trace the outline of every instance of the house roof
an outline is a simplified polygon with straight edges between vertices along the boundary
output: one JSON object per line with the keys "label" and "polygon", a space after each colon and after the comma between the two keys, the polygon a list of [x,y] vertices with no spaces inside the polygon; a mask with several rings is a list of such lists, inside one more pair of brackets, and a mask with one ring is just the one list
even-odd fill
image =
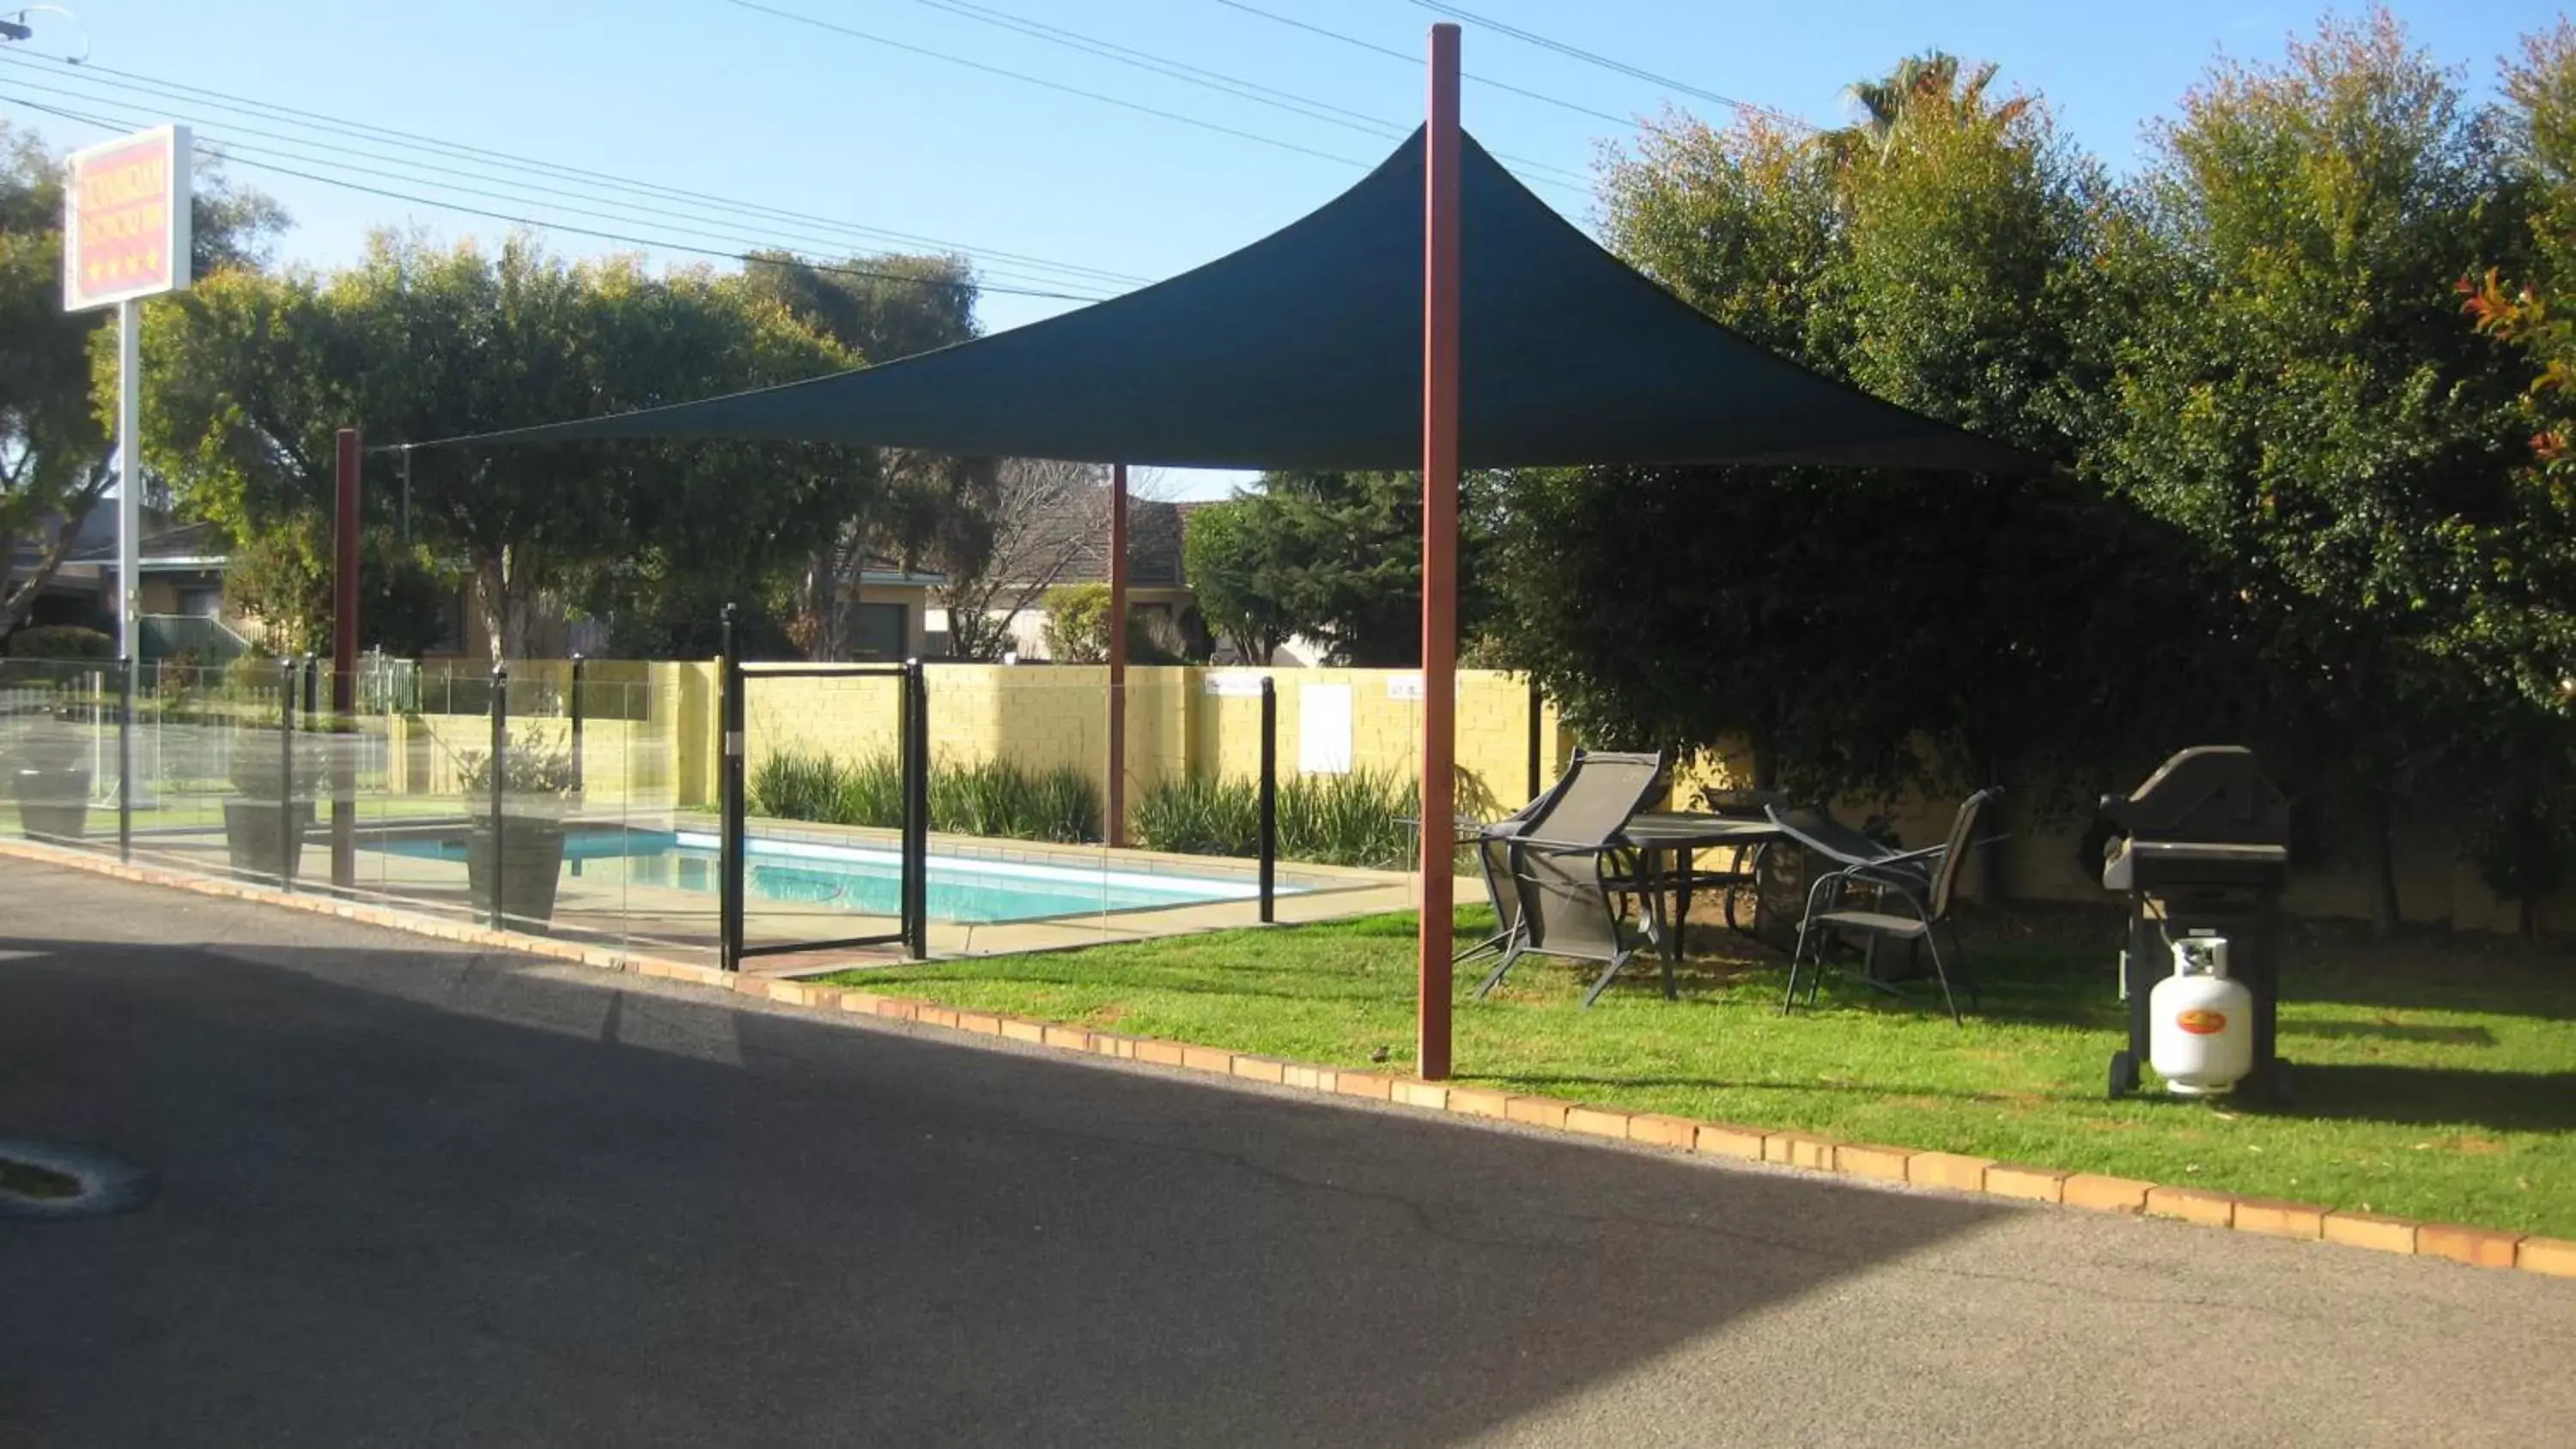
{"label": "house roof", "polygon": [[[1419,131],[1351,189],[1275,234],[1186,274],[1088,307],[933,352],[779,387],[478,437],[479,442],[665,437],[790,438],[981,456],[1180,466],[1331,471],[1409,469],[1422,458],[1425,134]],[[1775,355],[1709,318],[1620,261],[1539,201],[1471,138],[1461,137],[1459,463],[1468,468],[1578,464],[1773,462],[2019,472],[2045,469],[2045,461],[1861,392]]]}
{"label": "house roof", "polygon": [[[142,568],[221,568],[230,553],[230,542],[214,523],[200,522],[170,527],[147,535],[138,543],[138,558]],[[112,529],[105,539],[85,544],[66,557],[66,563],[95,564],[113,567],[118,561],[117,545]]]}
{"label": "house roof", "polygon": [[[1061,562],[1050,582],[1061,584],[1102,583],[1108,580],[1107,518],[1103,500],[1088,490],[1079,490],[1059,498],[1049,510],[1032,521],[1015,550],[1013,583],[1033,582],[1047,566]],[[1183,547],[1187,513],[1200,505],[1131,498],[1128,509],[1130,587],[1165,588],[1185,586]]]}

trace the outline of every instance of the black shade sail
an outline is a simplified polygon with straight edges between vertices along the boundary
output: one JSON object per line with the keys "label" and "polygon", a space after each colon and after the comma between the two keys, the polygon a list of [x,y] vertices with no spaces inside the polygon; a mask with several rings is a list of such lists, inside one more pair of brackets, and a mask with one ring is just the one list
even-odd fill
{"label": "black shade sail", "polygon": [[[1238,469],[1391,470],[1419,467],[1422,451],[1424,148],[1420,131],[1361,182],[1306,218],[1229,256],[1164,282],[1065,315],[922,355],[788,385],[597,418],[479,436],[477,442],[706,437],[818,441],[975,455]],[[1797,462],[1999,472],[2034,471],[2042,461],[1813,374],[1715,323],[1609,254],[1534,197],[1471,138],[1462,138],[1460,459],[1467,468],[1595,463]]]}

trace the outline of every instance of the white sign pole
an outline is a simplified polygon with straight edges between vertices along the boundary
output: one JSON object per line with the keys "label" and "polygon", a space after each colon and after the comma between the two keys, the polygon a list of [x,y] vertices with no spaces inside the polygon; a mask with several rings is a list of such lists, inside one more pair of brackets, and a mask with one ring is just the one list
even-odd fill
{"label": "white sign pole", "polygon": [[140,336],[143,309],[139,299],[129,298],[119,303],[119,386],[117,446],[119,465],[119,501],[118,512],[119,650],[126,663],[129,687],[138,694],[140,688],[138,624],[141,604],[139,582],[140,503],[143,490],[139,419],[141,375]]}

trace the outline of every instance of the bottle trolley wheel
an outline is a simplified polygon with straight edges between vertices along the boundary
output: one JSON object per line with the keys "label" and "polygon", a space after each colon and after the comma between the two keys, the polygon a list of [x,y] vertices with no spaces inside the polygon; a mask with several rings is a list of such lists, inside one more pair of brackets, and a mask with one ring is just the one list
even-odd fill
{"label": "bottle trolley wheel", "polygon": [[2134,1052],[2124,1049],[2114,1053],[2110,1060],[2108,1078],[2108,1097],[2114,1100],[2132,1096],[2138,1091],[2140,1084],[2139,1064]]}

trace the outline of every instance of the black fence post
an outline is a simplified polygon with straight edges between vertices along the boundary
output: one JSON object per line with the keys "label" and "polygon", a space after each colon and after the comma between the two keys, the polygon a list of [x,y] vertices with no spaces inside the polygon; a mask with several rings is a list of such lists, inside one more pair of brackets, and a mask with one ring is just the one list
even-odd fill
{"label": "black fence post", "polygon": [[902,732],[904,791],[900,926],[907,955],[916,961],[927,958],[927,865],[929,822],[929,728],[925,671],[919,659],[907,660],[903,680]]}
{"label": "black fence post", "polygon": [[292,892],[296,847],[294,797],[296,788],[294,764],[297,698],[300,687],[297,660],[285,657],[281,662],[281,695],[280,744],[281,767],[278,809],[278,872],[281,890]]}
{"label": "black fence post", "polygon": [[303,705],[307,731],[319,728],[317,721],[320,710],[321,661],[317,656],[307,655],[304,661],[303,688],[304,696]]}
{"label": "black fence post", "polygon": [[720,637],[720,708],[722,731],[720,777],[720,966],[727,972],[740,971],[744,941],[745,808],[744,773],[745,725],[744,680],[736,650],[737,606],[729,602],[723,607]]}
{"label": "black fence post", "polygon": [[1277,851],[1277,699],[1274,678],[1265,674],[1261,681],[1258,805],[1259,846],[1259,921],[1265,924],[1275,921],[1275,888]]}
{"label": "black fence post", "polygon": [[570,733],[570,760],[573,788],[577,792],[584,788],[584,743],[585,713],[583,683],[585,659],[577,651],[570,658],[570,694],[569,701]]}
{"label": "black fence post", "polygon": [[492,930],[506,929],[506,834],[503,810],[504,806],[508,752],[507,666],[496,662],[492,669],[489,696],[490,738],[489,772],[490,844],[488,855],[490,894],[488,917]]}
{"label": "black fence post", "polygon": [[120,701],[118,740],[118,853],[120,862],[131,862],[133,780],[132,732],[135,706],[134,665],[132,658],[121,657],[117,662]]}
{"label": "black fence post", "polygon": [[1527,724],[1526,800],[1535,800],[1542,790],[1542,756],[1543,698],[1540,683],[1533,674],[1527,684]]}

